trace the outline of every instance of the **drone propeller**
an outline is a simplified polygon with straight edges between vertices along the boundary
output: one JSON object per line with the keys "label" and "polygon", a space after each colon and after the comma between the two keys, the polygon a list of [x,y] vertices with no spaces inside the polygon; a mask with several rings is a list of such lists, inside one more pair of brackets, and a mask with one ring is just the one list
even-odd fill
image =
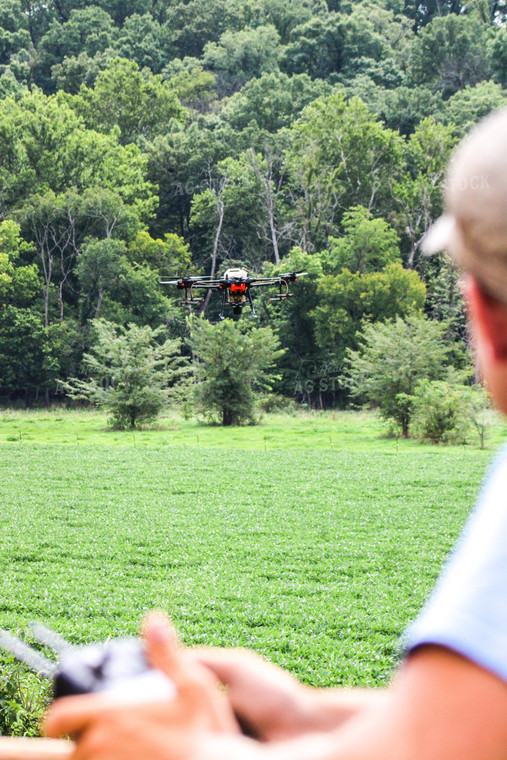
{"label": "drone propeller", "polygon": [[0,647],[10,652],[19,660],[23,662],[33,670],[49,678],[53,678],[57,670],[57,664],[35,650],[22,640],[9,632],[4,630],[0,630]]}

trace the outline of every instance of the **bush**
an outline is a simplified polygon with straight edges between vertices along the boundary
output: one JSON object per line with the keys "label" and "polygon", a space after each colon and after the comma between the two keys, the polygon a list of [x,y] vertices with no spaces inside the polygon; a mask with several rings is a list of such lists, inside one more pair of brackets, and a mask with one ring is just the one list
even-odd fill
{"label": "bush", "polygon": [[476,385],[467,389],[466,410],[470,428],[477,434],[481,450],[485,447],[485,443],[488,431],[492,423],[493,412],[491,404],[491,398],[483,385]]}
{"label": "bush", "polygon": [[274,371],[275,363],[283,353],[279,346],[279,340],[270,327],[255,328],[248,322],[235,322],[228,319],[213,325],[202,319],[192,322],[189,344],[193,354],[196,377],[195,392],[197,408],[211,420],[219,421],[224,426],[255,423],[255,404],[259,394],[269,392],[277,376]]}
{"label": "bush", "polygon": [[404,320],[400,318],[382,323],[365,324],[359,340],[359,351],[348,350],[348,370],[345,382],[353,399],[375,405],[384,419],[392,420],[400,427],[403,437],[407,437],[412,417],[415,388],[421,380],[439,380],[448,374],[448,347],[445,343],[446,323],[429,320],[417,314],[413,314]]}
{"label": "bush", "polygon": [[51,699],[51,688],[50,683],[27,671],[25,667],[17,662],[11,657],[0,657],[0,735],[21,736],[35,737],[39,735],[40,721]]}
{"label": "bush", "polygon": [[149,326],[140,327],[131,323],[126,328],[103,320],[92,320],[97,340],[89,354],[84,354],[83,361],[89,376],[88,380],[72,379],[62,384],[72,398],[88,400],[97,406],[106,408],[112,413],[112,425],[118,429],[133,428],[155,419],[169,399],[178,394],[182,379],[189,369],[184,358],[179,355],[180,343],[178,339],[159,342],[164,330],[163,326],[153,331]]}
{"label": "bush", "polygon": [[460,429],[466,421],[466,416],[463,392],[463,386],[454,386],[447,381],[434,381],[422,380],[418,385],[414,394],[411,431],[417,438],[435,443],[450,442],[456,442],[459,437],[465,438],[465,430]]}
{"label": "bush", "polygon": [[490,422],[490,408],[489,399],[482,386],[469,387],[447,381],[433,381],[423,380],[418,385],[414,395],[411,431],[417,438],[437,443],[458,443],[465,444],[473,432],[478,435],[480,447],[484,447],[486,433]]}
{"label": "bush", "polygon": [[266,395],[262,396],[258,399],[258,406],[262,412],[269,413],[284,413],[292,415],[296,412],[296,405],[295,400],[274,392]]}

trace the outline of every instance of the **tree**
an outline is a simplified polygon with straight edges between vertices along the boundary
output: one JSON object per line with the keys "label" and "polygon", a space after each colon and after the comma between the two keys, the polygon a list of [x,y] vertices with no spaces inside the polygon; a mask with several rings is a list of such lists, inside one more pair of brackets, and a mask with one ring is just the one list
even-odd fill
{"label": "tree", "polygon": [[293,247],[289,254],[280,261],[279,267],[265,266],[265,274],[269,276],[292,271],[306,271],[309,275],[298,279],[291,289],[295,295],[284,304],[270,304],[269,308],[259,309],[260,313],[279,336],[280,340],[286,351],[279,361],[281,379],[276,383],[275,390],[288,397],[295,397],[302,403],[323,407],[325,397],[331,402],[335,401],[336,368],[334,362],[327,349],[321,346],[315,338],[315,328],[313,310],[320,304],[316,286],[324,273],[320,254],[309,254],[298,247]]}
{"label": "tree", "polygon": [[93,88],[97,77],[99,73],[108,67],[110,61],[115,55],[113,50],[109,49],[104,52],[91,57],[85,51],[76,56],[69,56],[64,58],[61,63],[55,64],[52,68],[52,77],[57,90],[63,90],[73,95],[77,95],[82,85],[88,88]]}
{"label": "tree", "polygon": [[128,259],[135,263],[145,264],[156,271],[160,277],[165,277],[188,271],[191,265],[191,256],[188,246],[181,237],[173,233],[168,233],[161,239],[154,239],[143,229],[128,243]]}
{"label": "tree", "polygon": [[20,0],[20,4],[23,12],[26,17],[31,40],[34,47],[37,48],[40,40],[50,25],[54,17],[54,11],[50,3],[40,3],[39,0]]}
{"label": "tree", "polygon": [[127,18],[122,28],[114,47],[117,52],[121,57],[135,62],[141,70],[147,67],[155,74],[159,74],[170,55],[170,50],[172,39],[172,31],[166,26],[162,26],[148,13],[141,15],[134,13]]}
{"label": "tree", "polygon": [[185,359],[179,355],[180,341],[167,339],[159,343],[165,328],[152,329],[148,326],[140,327],[134,324],[122,327],[103,320],[93,320],[92,324],[97,339],[90,352],[83,355],[83,363],[89,376],[87,380],[73,378],[63,384],[70,397],[76,399],[85,399],[98,406],[108,409],[112,415],[112,424],[119,429],[133,429],[156,418],[169,399],[177,394],[179,382],[188,370]]}
{"label": "tree", "polygon": [[[149,12],[156,16],[159,4],[157,0],[99,0],[96,4],[102,7],[109,12],[117,25],[121,28],[129,17],[135,14],[143,15]],[[163,3],[164,6],[168,3]]]}
{"label": "tree", "polygon": [[360,74],[365,74],[372,78],[374,82],[391,88],[401,84],[407,64],[414,35],[409,21],[405,16],[395,15],[393,11],[385,8],[380,3],[367,1],[352,4],[351,12],[343,16],[342,28],[343,40],[343,64],[341,74],[343,81],[347,82],[351,77]]}
{"label": "tree", "polygon": [[306,74],[289,75],[279,72],[270,72],[250,80],[242,89],[226,101],[220,116],[236,130],[244,130],[254,121],[261,130],[273,133],[285,127],[289,127],[307,105],[319,97],[331,94],[331,87],[321,80],[313,80]]}
{"label": "tree", "polygon": [[101,309],[105,294],[107,290],[116,288],[123,269],[123,259],[125,252],[125,243],[120,240],[107,238],[103,240],[89,240],[83,245],[75,271],[81,287],[81,293],[85,302],[94,302],[93,311],[93,317],[98,319]]}
{"label": "tree", "polygon": [[316,287],[317,291],[318,303],[309,316],[313,317],[315,340],[318,345],[330,353],[336,366],[340,367],[348,350],[357,348],[358,343],[361,339],[361,330],[366,322],[374,323],[400,317],[408,317],[421,312],[424,302],[426,289],[416,272],[405,270],[398,261],[389,265],[381,272],[351,273],[347,268],[334,276],[328,275],[321,278]]}
{"label": "tree", "polygon": [[72,10],[68,20],[62,22],[55,20],[40,42],[38,49],[37,61],[34,70],[34,81],[47,92],[54,90],[54,84],[52,80],[52,67],[61,64],[65,58],[78,56],[83,53],[92,58],[98,53],[103,52],[112,46],[116,31],[112,19],[106,11],[98,7],[89,7]]}
{"label": "tree", "polygon": [[71,190],[75,195],[90,187],[113,189],[126,205],[131,207],[142,221],[148,220],[155,206],[154,187],[145,180],[146,159],[135,145],[122,146],[118,144],[118,131],[106,135],[85,127],[82,120],[71,107],[71,97],[62,92],[50,97],[45,96],[38,90],[28,93],[18,102],[10,98],[3,102],[0,114],[0,211],[5,215],[23,203],[29,194],[46,195],[49,191],[59,194]]}
{"label": "tree", "polygon": [[33,241],[37,254],[44,283],[43,289],[44,307],[44,326],[48,327],[50,320],[50,300],[54,289],[57,293],[60,322],[64,320],[64,290],[68,285],[69,276],[73,270],[79,247],[76,230],[80,213],[80,197],[72,191],[57,196],[50,190],[43,196],[36,195],[32,196],[19,215],[21,221]]}
{"label": "tree", "polygon": [[289,42],[285,47],[280,63],[281,70],[290,75],[295,74],[306,74],[312,78],[326,78],[331,74],[339,72],[343,64],[343,36],[342,19],[340,15],[331,12],[327,18],[316,16],[296,27],[290,33]]}
{"label": "tree", "polygon": [[417,438],[435,443],[465,443],[468,424],[466,402],[469,389],[462,385],[443,380],[433,380],[423,379],[418,384],[414,392],[413,411],[411,423],[411,431]]}
{"label": "tree", "polygon": [[72,339],[67,340],[66,334],[70,335],[71,329],[51,329],[44,325],[40,307],[42,286],[37,265],[23,263],[33,257],[33,247],[22,239],[19,225],[12,220],[4,220],[0,225],[0,396],[9,399],[23,397],[27,406],[42,393],[47,397],[50,391],[55,388],[55,383],[61,368],[68,363],[68,349]]}
{"label": "tree", "polygon": [[[147,264],[131,262],[127,256],[119,256],[117,262],[119,267],[113,280],[108,283],[101,306],[101,314],[103,318],[120,325],[133,323],[139,326],[148,325],[155,329],[162,324],[168,326],[170,321],[174,321],[174,306],[167,294],[160,285],[158,272]],[[181,318],[176,321],[181,323]]]}
{"label": "tree", "polygon": [[249,80],[262,74],[278,70],[279,46],[279,36],[274,26],[267,25],[251,29],[246,29],[236,32],[227,31],[220,38],[219,43],[211,42],[206,45],[203,56],[203,66],[215,73],[219,90],[224,94],[230,94],[239,89]]}
{"label": "tree", "polygon": [[206,112],[209,108],[211,103],[216,100],[216,76],[209,71],[205,71],[197,60],[187,66],[182,61],[175,59],[168,64],[162,72],[162,78],[169,82],[183,106],[199,112]]}
{"label": "tree", "polygon": [[437,443],[466,443],[471,431],[477,436],[480,448],[484,448],[487,431],[491,422],[492,406],[488,394],[482,385],[463,385],[451,377],[448,381],[437,381],[421,380],[415,391],[414,398],[413,418],[411,424],[411,430],[419,438]]}
{"label": "tree", "polygon": [[461,286],[461,274],[447,254],[443,252],[429,258],[424,269],[424,276],[427,292],[425,307],[425,313],[432,319],[446,322],[446,339],[450,347],[450,358],[455,368],[464,368],[469,362],[469,331],[466,316],[466,308]]}
{"label": "tree", "polygon": [[310,251],[327,247],[329,236],[334,234],[344,212],[353,205],[360,205],[381,214],[393,205],[386,177],[395,178],[400,174],[402,166],[403,142],[398,134],[383,127],[372,115],[365,104],[355,97],[348,104],[343,95],[339,93],[318,100],[308,106],[290,132],[290,148],[287,152],[287,163],[289,174],[289,188],[293,198],[295,228],[298,234],[297,244]]}
{"label": "tree", "polygon": [[339,238],[329,237],[329,253],[327,259],[328,272],[335,274],[346,268],[352,272],[364,273],[381,270],[389,264],[400,260],[399,241],[397,233],[381,218],[373,218],[371,213],[362,206],[355,206],[345,213],[342,220],[343,236]]}
{"label": "tree", "polygon": [[32,46],[27,21],[25,17],[19,0],[1,0],[0,5],[0,65],[4,66],[10,62],[11,56],[22,50],[30,50]]}
{"label": "tree", "polygon": [[189,56],[200,57],[207,42],[218,41],[222,33],[239,31],[246,25],[248,16],[251,12],[251,5],[245,0],[216,0],[212,3],[207,0],[172,0],[166,12],[166,25],[172,32],[174,49],[179,57]]}
{"label": "tree", "polygon": [[381,119],[388,128],[399,131],[402,135],[407,136],[411,135],[422,120],[432,114],[436,119],[443,109],[443,105],[440,93],[434,93],[426,87],[408,87],[404,85],[391,89],[376,84],[369,75],[362,74],[355,77],[347,86],[347,92],[349,98],[358,97],[367,104],[371,112]]}
{"label": "tree", "polygon": [[507,29],[503,26],[496,29],[493,37],[490,43],[490,50],[492,71],[494,79],[504,88],[507,84]]}
{"label": "tree", "polygon": [[40,291],[40,284],[37,264],[23,265],[22,261],[24,256],[32,256],[32,246],[23,240],[20,233],[20,226],[12,220],[4,220],[0,225],[0,306],[10,303],[18,307],[24,307],[29,306]]}
{"label": "tree", "polygon": [[[292,222],[285,212],[283,200],[284,192],[284,154],[277,135],[273,140],[273,145],[266,144],[261,154],[250,149],[239,154],[237,158],[230,157],[208,168],[207,177],[200,182],[201,191],[194,195],[191,202],[190,232],[193,248],[212,252],[211,258],[217,265],[221,260],[249,266],[256,271],[262,266],[262,261],[270,259],[279,260],[281,241],[289,239]],[[197,264],[209,268],[209,262],[202,256]]]}
{"label": "tree", "polygon": [[84,119],[89,128],[108,133],[115,129],[120,129],[120,142],[124,145],[146,139],[152,139],[155,135],[166,133],[169,124],[173,121],[178,125],[185,122],[185,111],[181,106],[173,89],[168,82],[162,82],[160,75],[154,76],[148,69],[140,70],[136,62],[120,58],[114,58],[109,62],[108,67],[98,74],[93,89],[82,86],[78,95],[70,101],[76,110]]}
{"label": "tree", "polygon": [[413,408],[413,396],[418,383],[424,379],[434,380],[443,379],[447,372],[447,360],[449,349],[444,340],[446,324],[432,321],[414,314],[404,320],[399,317],[386,323],[366,324],[359,340],[359,349],[355,351],[348,350],[348,368],[346,383],[353,398],[376,405],[385,419],[393,420],[400,428],[403,437],[407,437]]}
{"label": "tree", "polygon": [[196,379],[196,396],[200,409],[211,419],[218,418],[223,426],[238,425],[244,423],[253,423],[256,394],[260,391],[270,391],[275,378],[273,367],[276,361],[283,353],[279,346],[279,340],[270,328],[253,328],[246,322],[235,322],[229,319],[214,325],[200,319],[192,323],[190,338],[188,342],[193,354]]}
{"label": "tree", "polygon": [[415,84],[429,85],[432,89],[440,91],[444,99],[467,86],[472,86],[490,77],[491,71],[488,48],[488,29],[484,23],[477,18],[472,16],[450,14],[436,17],[420,32],[412,48],[411,63],[412,76]]}
{"label": "tree", "polygon": [[[402,12],[414,21],[414,27],[418,30],[430,23],[436,17],[444,16],[449,13],[458,14],[466,12],[469,8],[469,2],[460,0],[424,0],[420,2],[417,0],[402,0]],[[396,10],[399,10],[399,0],[387,0],[387,5],[390,6],[396,4]]]}
{"label": "tree", "polygon": [[478,436],[480,448],[484,449],[488,430],[492,423],[492,401],[490,396],[486,389],[481,383],[468,388],[468,395],[466,401],[466,407],[469,424]]}
{"label": "tree", "polygon": [[328,10],[325,0],[261,0],[252,7],[253,15],[251,22],[253,26],[266,23],[268,19],[276,28],[284,45],[288,42],[291,30],[309,21],[316,16],[327,18]]}
{"label": "tree", "polygon": [[409,139],[405,147],[405,170],[401,176],[389,179],[392,196],[399,210],[398,227],[402,233],[408,252],[406,264],[411,268],[417,265],[422,268],[425,263],[416,257],[420,252],[420,244],[432,221],[440,215],[442,208],[442,185],[451,152],[457,140],[452,125],[446,126],[437,123],[433,117],[428,117],[421,122]]}
{"label": "tree", "polygon": [[0,307],[0,396],[9,399],[22,397],[28,407],[43,394],[48,401],[50,389],[54,389],[60,370],[60,365],[50,329],[44,326],[41,316],[28,308],[18,308],[12,304]]}
{"label": "tree", "polygon": [[467,87],[452,95],[446,102],[438,117],[445,122],[456,127],[455,134],[462,136],[467,132],[481,119],[493,111],[507,105],[507,96],[500,85],[492,81],[486,81],[471,87]]}

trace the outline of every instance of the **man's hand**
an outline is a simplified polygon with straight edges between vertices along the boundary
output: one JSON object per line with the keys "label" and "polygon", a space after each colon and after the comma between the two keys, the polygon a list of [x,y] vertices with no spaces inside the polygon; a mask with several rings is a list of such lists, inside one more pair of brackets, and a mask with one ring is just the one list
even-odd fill
{"label": "man's hand", "polygon": [[284,670],[270,663],[251,651],[240,649],[197,649],[189,650],[190,655],[200,664],[205,666],[226,686],[230,703],[244,730],[248,734],[263,741],[272,741],[290,738],[302,732],[311,708],[310,690]]}
{"label": "man's hand", "polygon": [[[56,701],[47,715],[45,729],[47,736],[69,735],[77,739],[73,760],[138,760],[142,759],[158,760],[192,754],[188,745],[204,733],[211,735],[219,734],[239,735],[239,730],[226,696],[220,692],[215,677],[207,670],[190,659],[179,647],[174,633],[165,619],[159,615],[152,615],[147,620],[144,627],[148,658],[152,666],[161,669],[173,682],[178,692],[173,700],[151,702],[124,702],[106,693],[62,698]],[[185,741],[185,751],[178,749],[178,743]]]}
{"label": "man's hand", "polygon": [[363,689],[319,689],[305,686],[281,668],[270,663],[251,651],[238,649],[196,649],[189,651],[198,663],[206,666],[227,688],[231,705],[243,728],[250,735],[264,741],[276,741],[287,740],[305,733],[333,731],[351,718],[355,717],[364,709],[381,702],[385,695],[383,690]]}

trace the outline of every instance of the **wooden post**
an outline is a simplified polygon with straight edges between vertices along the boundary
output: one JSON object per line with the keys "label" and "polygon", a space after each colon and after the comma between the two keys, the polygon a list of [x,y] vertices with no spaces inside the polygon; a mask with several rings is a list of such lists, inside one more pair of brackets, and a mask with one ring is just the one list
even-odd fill
{"label": "wooden post", "polygon": [[69,760],[74,750],[74,746],[73,742],[65,740],[0,737],[0,760]]}

